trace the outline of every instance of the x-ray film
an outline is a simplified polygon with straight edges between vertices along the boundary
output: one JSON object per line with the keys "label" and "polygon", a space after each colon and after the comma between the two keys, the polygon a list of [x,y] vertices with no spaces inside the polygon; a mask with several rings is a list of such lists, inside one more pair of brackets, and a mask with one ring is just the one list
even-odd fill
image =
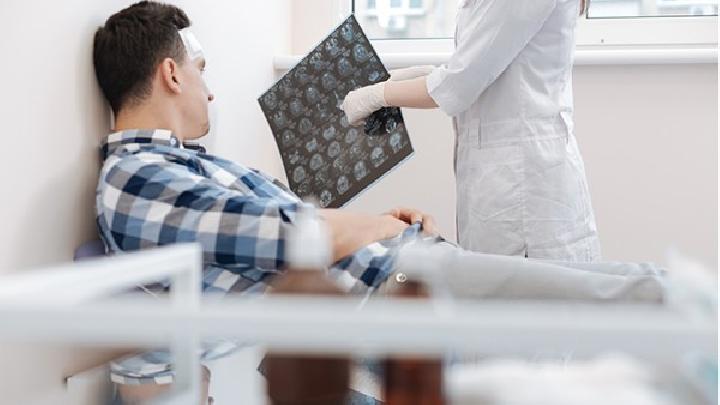
{"label": "x-ray film", "polygon": [[334,208],[342,207],[410,156],[413,149],[399,108],[385,108],[374,113],[362,128],[350,126],[340,106],[345,96],[352,90],[386,80],[389,75],[352,14],[336,29],[275,84],[259,98],[259,102],[273,133],[281,155],[290,188],[303,199],[314,198],[321,207]]}

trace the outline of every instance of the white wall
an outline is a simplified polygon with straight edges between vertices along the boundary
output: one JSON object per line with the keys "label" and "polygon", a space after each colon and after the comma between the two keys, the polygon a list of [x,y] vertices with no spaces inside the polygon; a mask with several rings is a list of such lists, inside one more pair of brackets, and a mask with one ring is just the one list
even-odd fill
{"label": "white wall", "polygon": [[[4,95],[0,100],[0,118],[3,124],[4,155],[0,162],[0,183],[3,189],[0,213],[0,274],[72,259],[72,251],[81,243],[97,237],[94,222],[94,192],[99,164],[97,145],[109,126],[108,111],[97,87],[91,61],[91,48],[93,31],[112,13],[131,3],[127,0],[67,0],[60,2],[29,2],[21,0],[0,1],[0,71]],[[193,20],[196,34],[205,47],[208,58],[207,77],[217,97],[214,104],[221,116],[208,143],[211,148],[230,158],[256,165],[277,174],[279,169],[276,150],[255,99],[273,82],[272,56],[289,50],[289,10],[286,0],[256,2],[226,1],[200,2],[178,1]],[[98,358],[98,351],[40,345],[9,345],[0,342],[0,404],[81,404],[64,394],[63,377],[92,363]]]}
{"label": "white wall", "polygon": [[668,250],[672,249],[696,259],[717,270],[718,178],[718,100],[717,65],[665,65],[661,66],[586,66],[575,68],[575,82],[577,134],[584,157],[605,258],[615,260],[650,260],[665,264]]}

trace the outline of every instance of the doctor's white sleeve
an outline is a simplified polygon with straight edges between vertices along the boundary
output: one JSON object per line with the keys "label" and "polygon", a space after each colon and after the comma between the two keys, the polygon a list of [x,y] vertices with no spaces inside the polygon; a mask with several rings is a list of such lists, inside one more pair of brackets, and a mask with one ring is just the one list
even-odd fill
{"label": "doctor's white sleeve", "polygon": [[450,116],[456,115],[468,109],[477,99],[507,68],[510,64],[540,30],[555,8],[558,0],[476,0],[465,21],[462,21],[463,27],[459,27],[457,42],[457,48],[446,65],[434,70],[427,78],[427,90],[440,109]]}

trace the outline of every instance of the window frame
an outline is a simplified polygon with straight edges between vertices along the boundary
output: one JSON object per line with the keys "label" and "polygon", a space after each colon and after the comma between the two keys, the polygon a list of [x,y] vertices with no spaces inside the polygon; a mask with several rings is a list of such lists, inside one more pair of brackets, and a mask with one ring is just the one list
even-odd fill
{"label": "window frame", "polygon": [[[589,19],[585,16],[579,17],[576,40],[575,65],[654,65],[677,64],[718,64],[718,16],[656,17],[604,19]],[[446,63],[454,50],[454,40],[450,38],[437,39],[370,39],[375,50],[382,56],[383,63],[390,69],[426,64],[439,65]],[[352,12],[351,0],[335,0],[331,11],[336,17],[338,25]],[[302,57],[298,55],[279,55],[274,58],[274,68],[280,71],[291,69]]]}
{"label": "window frame", "polygon": [[[717,52],[718,36],[718,16],[682,16],[603,18],[589,18],[586,14],[578,20],[576,43],[578,50],[656,50],[676,50],[680,49],[697,50],[708,50],[713,47]],[[432,39],[413,38],[409,39],[371,39],[371,43],[379,53],[420,54],[451,53],[454,48],[453,38],[438,38]],[[337,0],[340,4],[338,18],[339,22],[352,12],[353,0]]]}

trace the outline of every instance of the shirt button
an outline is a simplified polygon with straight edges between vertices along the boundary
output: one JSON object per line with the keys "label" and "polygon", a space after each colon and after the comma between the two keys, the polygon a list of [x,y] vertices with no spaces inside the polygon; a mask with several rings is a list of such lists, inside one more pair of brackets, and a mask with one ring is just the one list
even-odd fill
{"label": "shirt button", "polygon": [[401,283],[405,283],[407,280],[407,276],[403,273],[397,273],[395,277],[396,282]]}

